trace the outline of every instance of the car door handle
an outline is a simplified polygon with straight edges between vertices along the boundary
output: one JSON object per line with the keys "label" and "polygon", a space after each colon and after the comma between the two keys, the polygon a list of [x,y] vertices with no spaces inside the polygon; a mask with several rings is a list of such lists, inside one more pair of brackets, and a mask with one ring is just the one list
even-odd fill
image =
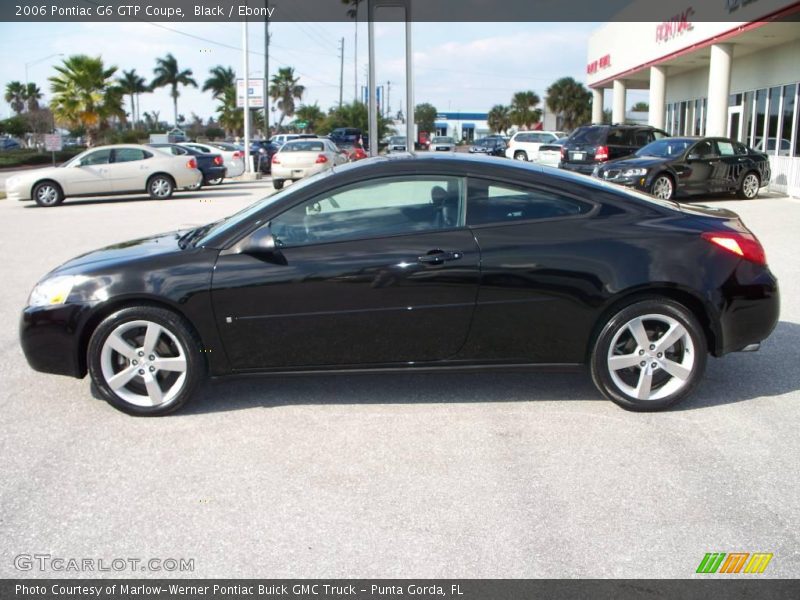
{"label": "car door handle", "polygon": [[425,255],[417,257],[418,262],[425,264],[441,264],[447,261],[462,259],[463,254],[462,252],[454,251],[444,251],[439,249],[435,249],[430,251]]}

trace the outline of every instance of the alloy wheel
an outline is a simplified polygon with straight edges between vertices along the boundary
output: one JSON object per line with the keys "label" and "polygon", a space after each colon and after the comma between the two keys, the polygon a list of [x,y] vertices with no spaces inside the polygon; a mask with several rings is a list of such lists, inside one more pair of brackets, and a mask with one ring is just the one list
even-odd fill
{"label": "alloy wheel", "polygon": [[174,333],[160,324],[145,320],[135,320],[123,323],[113,329],[103,343],[100,358],[101,371],[106,383],[117,396],[126,402],[141,407],[153,407],[164,406],[174,401],[186,383],[187,375],[187,358],[185,350]]}
{"label": "alloy wheel", "polygon": [[743,194],[745,198],[750,199],[755,198],[758,192],[759,186],[759,181],[757,175],[750,173],[746,175],[742,183],[742,188]]}
{"label": "alloy wheel", "polygon": [[159,177],[152,181],[151,186],[151,191],[153,195],[160,198],[164,198],[168,197],[171,191],[171,186],[169,182],[164,177]]}
{"label": "alloy wheel", "polygon": [[607,358],[608,369],[612,381],[617,388],[628,396],[641,400],[660,400],[681,391],[689,382],[696,362],[696,354],[694,344],[687,328],[676,319],[662,314],[646,314],[630,320],[616,332],[609,347]]}
{"label": "alloy wheel", "polygon": [[671,199],[673,195],[673,185],[671,180],[665,176],[659,176],[653,184],[653,188],[652,192],[655,197],[660,199],[667,200]]}
{"label": "alloy wheel", "polygon": [[40,204],[47,205],[53,205],[57,203],[59,195],[58,191],[54,185],[47,184],[39,186],[37,193],[37,198]]}

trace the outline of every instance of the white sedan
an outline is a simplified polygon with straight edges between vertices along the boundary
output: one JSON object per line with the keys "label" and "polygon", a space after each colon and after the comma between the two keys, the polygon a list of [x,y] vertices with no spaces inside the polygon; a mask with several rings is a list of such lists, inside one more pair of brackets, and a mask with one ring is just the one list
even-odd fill
{"label": "white sedan", "polygon": [[154,199],[166,199],[172,196],[175,189],[195,186],[203,179],[194,158],[189,156],[173,156],[154,148],[138,145],[110,145],[87,150],[58,167],[31,170],[9,178],[6,183],[6,196],[12,200],[35,200],[39,206],[50,207],[62,203],[66,197],[107,195],[146,192]]}
{"label": "white sedan", "polygon": [[186,146],[205,153],[218,154],[222,155],[226,170],[226,177],[231,178],[239,176],[243,174],[245,169],[244,156],[244,152],[233,144],[222,142],[211,142],[206,144],[194,142],[183,142],[178,145]]}
{"label": "white sedan", "polygon": [[286,181],[295,181],[349,161],[347,155],[334,145],[330,140],[322,138],[313,138],[311,139],[299,139],[287,142],[273,155],[271,169],[273,185],[275,189],[281,189]]}

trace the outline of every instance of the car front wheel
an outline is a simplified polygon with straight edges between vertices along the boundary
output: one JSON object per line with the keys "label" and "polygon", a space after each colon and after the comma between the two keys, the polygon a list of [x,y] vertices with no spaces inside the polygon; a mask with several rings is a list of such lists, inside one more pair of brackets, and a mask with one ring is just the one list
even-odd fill
{"label": "car front wheel", "polygon": [[33,190],[33,197],[38,206],[45,207],[50,207],[58,205],[62,203],[64,199],[64,194],[60,187],[55,183],[51,181],[44,181],[36,185]]}
{"label": "car front wheel", "polygon": [[277,179],[273,179],[273,181],[272,181],[274,189],[279,190],[283,188],[284,184],[284,180]]}
{"label": "car front wheel", "polygon": [[595,384],[604,396],[626,409],[638,411],[652,411],[667,408],[679,402],[690,393],[702,376],[706,362],[706,339],[698,320],[689,310],[677,302],[660,298],[640,301],[623,308],[610,318],[598,336],[591,358],[591,372]]}
{"label": "car front wheel", "polygon": [[104,399],[116,408],[129,414],[140,416],[156,416],[169,413],[177,409],[187,401],[206,372],[199,350],[200,345],[184,318],[168,310],[147,306],[126,308],[114,313],[103,320],[94,332],[89,343],[87,360],[92,381]]}
{"label": "car front wheel", "polygon": [[653,182],[651,188],[651,194],[657,198],[665,200],[671,200],[674,195],[674,185],[672,179],[666,175],[659,175]]}
{"label": "car front wheel", "polygon": [[514,159],[516,160],[523,161],[527,161],[527,154],[523,151],[518,151],[514,153]]}

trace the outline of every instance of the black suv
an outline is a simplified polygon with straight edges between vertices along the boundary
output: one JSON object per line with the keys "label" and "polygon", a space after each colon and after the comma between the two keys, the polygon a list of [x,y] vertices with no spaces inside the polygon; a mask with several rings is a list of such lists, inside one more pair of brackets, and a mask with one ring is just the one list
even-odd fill
{"label": "black suv", "polygon": [[656,140],[670,136],[666,132],[649,126],[617,124],[613,125],[592,125],[580,127],[573,131],[562,146],[560,168],[591,175],[596,166],[610,160],[616,159],[631,155],[639,149]]}

